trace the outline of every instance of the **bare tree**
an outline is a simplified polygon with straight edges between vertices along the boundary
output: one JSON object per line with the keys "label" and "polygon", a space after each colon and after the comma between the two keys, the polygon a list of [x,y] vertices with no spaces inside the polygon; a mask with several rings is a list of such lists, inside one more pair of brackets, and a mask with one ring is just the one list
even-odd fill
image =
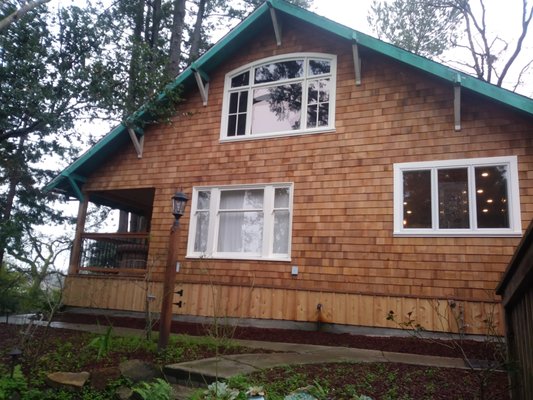
{"label": "bare tree", "polygon": [[[473,11],[469,0],[436,0],[440,2],[440,6],[454,9],[462,15],[465,25],[466,44],[458,44],[458,47],[466,49],[471,58],[470,62],[460,64],[473,70],[477,77],[501,87],[509,71],[522,51],[524,40],[528,34],[528,30],[533,16],[533,5],[528,6],[527,0],[522,0],[522,5],[520,27],[520,33],[515,43],[509,43],[497,34],[491,37],[487,20],[487,9],[484,0],[477,0],[481,12],[477,13]],[[518,77],[518,82],[533,62],[533,56],[521,70]]]}
{"label": "bare tree", "polygon": [[41,290],[41,286],[46,279],[57,272],[56,262],[61,255],[71,249],[71,240],[65,237],[52,238],[43,236],[27,230],[26,234],[25,247],[16,249],[10,255],[20,263],[19,272],[26,274],[31,282],[30,293],[37,293]]}
{"label": "bare tree", "polygon": [[[453,48],[465,50],[465,54],[461,57],[454,56],[454,61],[448,62],[467,72],[472,72],[478,78],[502,87],[510,71],[518,62],[523,66],[513,74],[514,84],[509,85],[514,91],[522,82],[523,77],[528,71],[533,63],[533,56],[525,54],[524,45],[533,15],[533,6],[532,1],[522,0],[520,24],[516,24],[519,29],[516,40],[508,40],[499,33],[494,33],[494,28],[488,20],[489,10],[484,0],[374,0],[368,19],[378,37],[420,55],[432,58],[445,58],[445,51]],[[509,8],[521,4],[517,1],[509,2]]]}

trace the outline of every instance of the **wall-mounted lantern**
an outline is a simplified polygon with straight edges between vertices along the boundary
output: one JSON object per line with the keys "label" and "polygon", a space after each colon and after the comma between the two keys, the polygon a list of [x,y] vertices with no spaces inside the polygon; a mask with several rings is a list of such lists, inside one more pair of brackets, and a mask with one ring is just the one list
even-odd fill
{"label": "wall-mounted lantern", "polygon": [[175,225],[178,225],[180,217],[184,214],[185,209],[187,202],[190,199],[187,195],[180,191],[177,191],[172,197],[172,214],[174,215],[175,219]]}

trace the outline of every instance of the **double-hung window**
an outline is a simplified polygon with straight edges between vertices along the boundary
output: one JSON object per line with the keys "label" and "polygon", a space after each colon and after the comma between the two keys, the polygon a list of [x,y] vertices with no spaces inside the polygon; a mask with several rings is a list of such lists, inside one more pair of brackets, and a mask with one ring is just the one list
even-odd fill
{"label": "double-hung window", "polygon": [[428,235],[459,236],[463,235],[490,236],[521,235],[521,230],[517,164],[517,157],[501,157],[394,164],[394,234],[399,235]]}
{"label": "double-hung window", "polygon": [[292,184],[261,185],[202,187],[194,188],[193,193],[188,248],[188,257],[204,257],[242,259],[256,259],[289,260],[290,256],[292,201]]}
{"label": "double-hung window", "polygon": [[300,53],[268,58],[245,66],[231,72],[226,76],[221,129],[221,140],[234,140],[318,132],[334,129],[336,59],[334,55],[321,54]]}

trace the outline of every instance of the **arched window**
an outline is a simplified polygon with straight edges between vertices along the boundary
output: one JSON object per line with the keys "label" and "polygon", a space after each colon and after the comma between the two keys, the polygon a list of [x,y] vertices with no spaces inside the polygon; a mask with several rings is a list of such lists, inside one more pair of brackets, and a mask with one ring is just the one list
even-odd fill
{"label": "arched window", "polygon": [[221,140],[232,140],[320,132],[334,128],[336,56],[332,55],[311,53],[301,53],[272,57],[254,62],[231,72],[226,75],[221,134]]}

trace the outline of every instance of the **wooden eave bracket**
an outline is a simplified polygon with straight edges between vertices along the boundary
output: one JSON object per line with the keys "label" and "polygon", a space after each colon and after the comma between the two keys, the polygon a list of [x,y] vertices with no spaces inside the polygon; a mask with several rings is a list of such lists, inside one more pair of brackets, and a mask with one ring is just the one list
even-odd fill
{"label": "wooden eave bracket", "polygon": [[355,78],[355,84],[358,86],[362,85],[361,84],[361,60],[359,55],[359,51],[356,34],[353,35],[352,44],[352,49],[354,66]]}
{"label": "wooden eave bracket", "polygon": [[129,127],[127,129],[137,154],[137,158],[142,158],[143,149],[144,143],[144,135],[142,131],[138,133],[139,130],[134,130],[133,128]]}
{"label": "wooden eave bracket", "polygon": [[[200,93],[202,100],[204,106],[207,106],[208,99],[209,85],[209,78],[207,74],[197,68],[193,63],[191,66],[191,70],[193,71]],[[204,81],[206,82],[204,85]]]}
{"label": "wooden eave bracket", "polygon": [[74,192],[77,199],[82,202],[84,201],[84,196],[79,185],[77,181],[85,181],[85,179],[81,177],[74,174],[73,175],[67,174],[69,175],[64,175],[70,184]]}
{"label": "wooden eave bracket", "polygon": [[461,131],[461,77],[458,73],[455,78],[454,91],[454,131]]}
{"label": "wooden eave bracket", "polygon": [[277,15],[276,11],[270,2],[267,2],[267,3],[269,7],[271,18],[273,25],[276,41],[277,47],[281,46],[282,42],[281,29],[281,25],[277,17]]}

